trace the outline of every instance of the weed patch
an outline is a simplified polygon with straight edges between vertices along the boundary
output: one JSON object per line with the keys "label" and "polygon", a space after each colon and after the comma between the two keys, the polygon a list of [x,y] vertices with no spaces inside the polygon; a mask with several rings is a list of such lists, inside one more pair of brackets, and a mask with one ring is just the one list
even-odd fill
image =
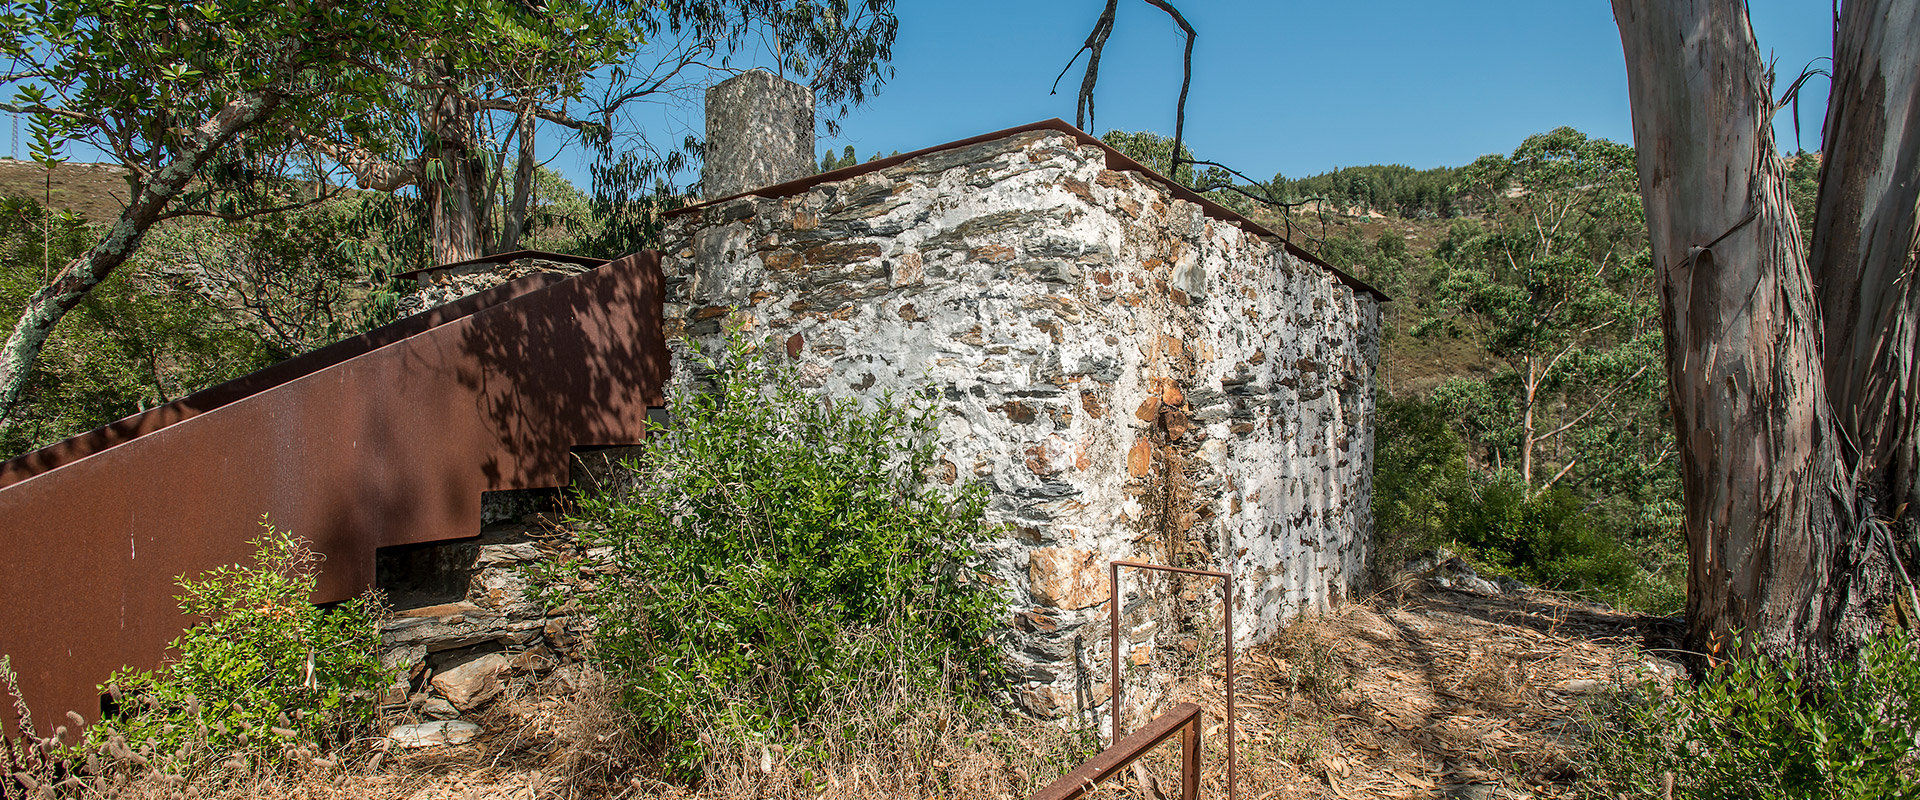
{"label": "weed patch", "polygon": [[674,771],[691,778],[717,753],[744,746],[804,749],[802,731],[820,711],[883,683],[890,693],[930,693],[979,698],[999,675],[999,652],[991,637],[1002,614],[1000,598],[975,570],[973,549],[980,535],[985,493],[977,486],[947,493],[927,479],[934,462],[931,408],[890,397],[870,404],[823,398],[801,389],[792,368],[735,336],[718,355],[699,354],[699,374],[673,391],[673,424],[656,432],[622,487],[580,500],[582,534],[592,546],[609,548],[614,570],[587,592],[586,603],[598,619],[595,658],[619,686],[621,703],[644,734],[660,742]]}
{"label": "weed patch", "polygon": [[1697,683],[1675,683],[1668,694],[1651,685],[1631,687],[1601,710],[1582,764],[1590,797],[1655,796],[1694,800],[1773,797],[1856,799],[1920,797],[1920,659],[1910,635],[1898,631],[1866,646],[1854,661],[1835,665],[1824,678],[1808,678],[1797,665],[1744,656],[1725,663]]}

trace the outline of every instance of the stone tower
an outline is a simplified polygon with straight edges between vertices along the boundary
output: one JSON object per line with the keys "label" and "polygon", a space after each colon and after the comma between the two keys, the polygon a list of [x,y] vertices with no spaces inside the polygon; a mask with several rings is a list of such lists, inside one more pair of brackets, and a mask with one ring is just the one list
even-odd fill
{"label": "stone tower", "polygon": [[810,176],[814,170],[814,101],[811,89],[756,68],[715,85],[707,90],[705,112],[707,142],[702,177],[702,196],[708,199],[724,198],[753,189]]}

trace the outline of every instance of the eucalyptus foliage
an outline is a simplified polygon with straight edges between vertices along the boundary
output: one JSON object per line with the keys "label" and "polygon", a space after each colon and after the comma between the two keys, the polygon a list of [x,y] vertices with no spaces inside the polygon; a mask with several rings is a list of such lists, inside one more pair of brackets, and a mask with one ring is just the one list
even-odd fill
{"label": "eucalyptus foliage", "polygon": [[[12,93],[0,108],[46,120],[50,138],[84,141],[125,168],[130,190],[126,207],[91,248],[71,259],[29,297],[0,354],[0,425],[10,418],[42,349],[61,320],[129,259],[154,225],[171,217],[198,215],[232,219],[317,200],[331,188],[330,173],[403,153],[418,107],[456,96],[468,103],[520,102],[522,109],[578,94],[593,67],[620,59],[640,41],[634,10],[621,4],[560,0],[535,8],[510,0],[425,0],[421,2],[280,3],[257,0],[208,0],[189,4],[122,2],[118,0],[0,0],[0,80]],[[428,174],[448,166],[440,162],[421,165]]]}
{"label": "eucalyptus foliage", "polygon": [[1529,137],[1509,156],[1487,155],[1459,172],[1461,190],[1487,210],[1485,220],[1458,222],[1435,253],[1443,264],[1433,288],[1433,313],[1412,328],[1416,335],[1458,337],[1498,362],[1503,368],[1488,378],[1455,377],[1440,395],[1478,435],[1470,435],[1484,464],[1515,468],[1528,486],[1542,488],[1593,470],[1594,463],[1626,457],[1654,463],[1666,438],[1661,427],[1646,427],[1641,445],[1626,452],[1580,447],[1582,430],[1609,428],[1635,418],[1658,415],[1664,390],[1660,366],[1662,343],[1645,242],[1645,219],[1636,193],[1633,148],[1563,128]]}

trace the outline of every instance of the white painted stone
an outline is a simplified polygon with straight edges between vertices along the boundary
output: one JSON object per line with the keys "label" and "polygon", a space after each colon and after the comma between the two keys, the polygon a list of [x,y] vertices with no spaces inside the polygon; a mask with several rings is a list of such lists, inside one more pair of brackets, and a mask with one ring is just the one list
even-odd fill
{"label": "white painted stone", "polygon": [[[1010,632],[1009,647],[1034,712],[1090,720],[1100,702],[1074,690],[1106,676],[1106,563],[1117,557],[1234,573],[1237,643],[1259,642],[1296,613],[1328,607],[1354,594],[1369,540],[1378,301],[1269,239],[1212,218],[1146,176],[1106,169],[1104,153],[1056,132],[1040,131],[935,154],[780,199],[750,197],[670,218],[664,244],[667,330],[713,343],[723,318],[743,320],[778,344],[800,335],[799,370],[821,391],[836,397],[902,396],[931,385],[937,393],[942,474],[984,482],[991,491],[987,520],[1015,533],[984,548],[1017,613],[1049,620]],[[1170,638],[1216,628],[1219,600],[1214,584],[1127,575],[1129,627],[1158,616],[1151,653],[1179,653]],[[1129,705],[1152,697],[1150,673]],[[1060,570],[1062,552],[1075,553],[1073,571]]]}
{"label": "white painted stone", "polygon": [[403,748],[419,748],[462,744],[477,738],[482,728],[475,723],[459,720],[439,720],[430,722],[398,726],[389,731],[388,738],[397,746]]}

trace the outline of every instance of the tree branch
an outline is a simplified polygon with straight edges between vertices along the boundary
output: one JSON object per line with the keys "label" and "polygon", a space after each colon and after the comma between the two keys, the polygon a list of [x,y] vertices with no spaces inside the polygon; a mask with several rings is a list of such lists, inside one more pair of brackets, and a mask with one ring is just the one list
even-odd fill
{"label": "tree branch", "polygon": [[1544,492],[1552,486],[1559,480],[1566,476],[1579,461],[1577,457],[1568,462],[1551,478],[1542,484],[1536,492]]}
{"label": "tree branch", "polygon": [[1097,82],[1099,64],[1105,44],[1113,29],[1118,0],[1107,0],[1106,6],[1083,45],[1074,55],[1056,78],[1050,94],[1057,93],[1058,82],[1078,59],[1081,53],[1089,53],[1089,59],[1076,103],[1075,127],[1086,130],[1092,122],[1094,111],[1093,90]]}
{"label": "tree branch", "polygon": [[353,175],[359,188],[385,192],[391,192],[420,181],[425,175],[425,157],[419,157],[397,164],[386,160],[363,148],[338,145],[298,130],[288,129],[289,133],[340,165]]}
{"label": "tree branch", "polygon": [[0,103],[0,110],[17,114],[54,116],[73,120],[104,131],[110,129],[107,121],[101,118],[66,109],[35,104],[23,105],[8,103]]}
{"label": "tree branch", "polygon": [[239,212],[225,212],[209,209],[182,208],[166,212],[156,217],[156,221],[178,218],[192,217],[220,219],[229,222],[236,222],[261,216],[302,209],[318,205],[337,196],[343,191],[338,187],[334,187],[333,191],[324,191],[311,198],[276,206]]}
{"label": "tree branch", "polygon": [[1196,31],[1172,5],[1165,0],[1144,0],[1170,15],[1186,35],[1185,49],[1183,60],[1183,81],[1176,109],[1176,123],[1171,162],[1176,171],[1182,160],[1185,107],[1189,94],[1192,72],[1191,64],[1194,45],[1197,37]]}
{"label": "tree branch", "polygon": [[1554,430],[1536,437],[1532,441],[1538,442],[1550,439],[1570,429],[1591,415],[1600,408],[1614,395],[1637,379],[1648,370],[1649,365],[1642,365],[1639,369],[1616,385],[1598,399],[1584,412],[1574,419]]}

